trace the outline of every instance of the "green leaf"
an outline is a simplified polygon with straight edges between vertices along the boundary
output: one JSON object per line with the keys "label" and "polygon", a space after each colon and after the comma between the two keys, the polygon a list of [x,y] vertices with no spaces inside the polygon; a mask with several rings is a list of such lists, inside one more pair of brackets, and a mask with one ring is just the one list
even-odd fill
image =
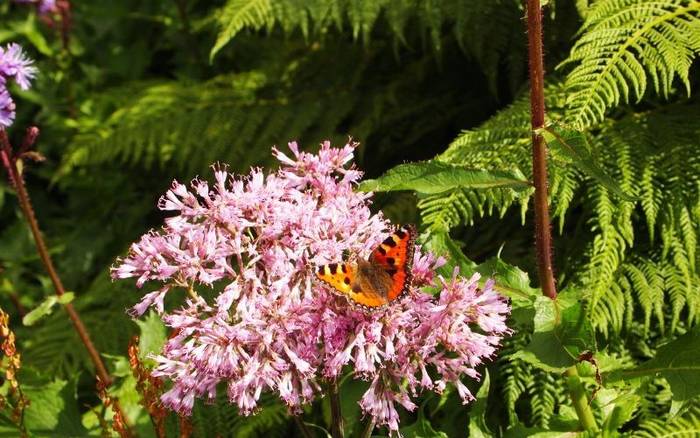
{"label": "green leaf", "polygon": [[633,393],[627,393],[621,394],[616,390],[606,388],[597,392],[596,397],[598,401],[602,406],[603,413],[607,415],[602,426],[602,429],[613,434],[626,423],[631,420],[640,403],[640,396]]}
{"label": "green leaf", "polygon": [[418,413],[418,418],[416,422],[409,426],[400,428],[400,434],[406,438],[447,438],[448,436],[444,432],[436,431],[425,417],[421,408]]}
{"label": "green leaf", "polygon": [[447,259],[447,264],[438,269],[439,273],[445,277],[451,277],[455,267],[459,267],[460,275],[468,276],[478,272],[483,276],[480,281],[482,284],[488,279],[492,277],[495,281],[494,289],[509,298],[511,303],[511,318],[520,326],[531,326],[534,313],[534,300],[541,295],[541,291],[530,286],[530,280],[528,274],[517,267],[507,263],[498,257],[494,257],[479,265],[468,259],[464,254],[458,244],[445,232],[430,234],[423,244],[424,248]]}
{"label": "green leaf", "polygon": [[150,311],[146,317],[135,321],[140,330],[139,341],[139,354],[141,360],[151,360],[147,357],[152,353],[160,353],[167,339],[167,331],[164,324],[156,312]]}
{"label": "green leaf", "polygon": [[451,238],[447,232],[430,233],[423,243],[423,247],[438,256],[444,257],[448,263],[438,269],[438,273],[446,277],[450,277],[455,267],[459,267],[460,272],[464,275],[475,272],[476,264],[465,256],[458,244]]}
{"label": "green leaf", "polygon": [[509,429],[508,429],[504,435],[505,438],[522,438],[526,437],[531,438],[562,438],[591,437],[583,432],[579,432],[575,430],[554,430],[537,427],[529,428],[522,424],[519,424]]}
{"label": "green leaf", "polygon": [[[24,423],[33,436],[48,437],[67,437],[84,436],[88,433],[82,425],[76,399],[76,387],[77,377],[68,381],[59,379],[48,381],[29,371],[23,370],[24,374],[20,380],[23,384],[22,388],[24,393],[31,402],[24,412]],[[26,376],[31,373],[35,375]]]}
{"label": "green leaf", "polygon": [[535,306],[534,331],[529,344],[525,349],[516,352],[513,356],[524,360],[548,372],[562,372],[577,362],[579,354],[587,350],[595,350],[594,336],[590,320],[577,294],[572,289],[559,294],[556,300],[552,300],[547,297],[541,296],[536,299]]}
{"label": "green leaf", "polygon": [[425,162],[401,164],[391,169],[377,179],[364,180],[357,188],[361,191],[368,191],[380,192],[402,190],[412,190],[425,194],[435,194],[458,188],[486,189],[499,188],[509,188],[517,190],[525,190],[530,188],[530,184],[520,172],[492,171],[465,168],[461,166],[435,161],[427,161]]}
{"label": "green leaf", "polygon": [[42,318],[52,313],[54,304],[67,304],[74,300],[75,294],[72,292],[66,292],[61,296],[51,295],[46,298],[34,309],[29,312],[23,317],[22,321],[25,326],[30,326],[34,324]]}
{"label": "green leaf", "polygon": [[485,417],[490,385],[490,380],[488,370],[485,370],[483,377],[482,384],[476,395],[476,400],[473,402],[469,411],[469,438],[484,438],[494,436],[487,426]]}
{"label": "green leaf", "polygon": [[655,357],[635,368],[611,372],[605,380],[612,382],[622,379],[626,380],[649,376],[661,375],[667,380],[673,393],[672,400],[675,406],[680,406],[686,401],[700,394],[700,328],[696,328],[691,331],[658,349]]}
{"label": "green leaf", "polygon": [[361,430],[366,422],[370,419],[364,418],[360,409],[359,400],[369,387],[369,383],[361,380],[353,380],[349,374],[341,383],[340,389],[341,399],[340,397],[341,411],[343,416],[345,432],[346,436],[352,436],[352,432],[356,429]]}
{"label": "green leaf", "polygon": [[531,325],[534,315],[534,303],[542,294],[540,289],[531,287],[530,282],[529,275],[518,267],[508,264],[498,257],[493,257],[476,267],[475,271],[480,273],[486,278],[493,278],[495,282],[494,288],[500,293],[507,296],[510,300],[511,306],[511,318],[519,325]]}
{"label": "green leaf", "polygon": [[571,159],[573,164],[582,171],[594,179],[606,188],[626,201],[635,201],[636,198],[624,192],[617,182],[600,167],[591,154],[587,139],[583,132],[567,129],[559,129],[559,133],[550,127],[546,127],[536,130],[537,133],[543,136],[548,146],[565,156]]}
{"label": "green leaf", "polygon": [[75,297],[75,293],[71,291],[69,291],[62,294],[63,295],[57,297],[57,303],[64,305],[69,303],[73,301]]}

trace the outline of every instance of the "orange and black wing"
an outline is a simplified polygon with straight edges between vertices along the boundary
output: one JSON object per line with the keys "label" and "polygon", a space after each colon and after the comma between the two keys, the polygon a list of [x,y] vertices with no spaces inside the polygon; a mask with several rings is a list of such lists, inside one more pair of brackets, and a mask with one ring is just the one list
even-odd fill
{"label": "orange and black wing", "polygon": [[376,292],[367,287],[363,288],[359,285],[363,282],[358,277],[357,266],[347,263],[331,263],[317,268],[316,274],[318,278],[332,287],[335,291],[349,299],[351,303],[360,305],[366,308],[373,308],[381,306],[387,303],[386,299]]}
{"label": "orange and black wing", "polygon": [[416,232],[414,225],[407,225],[397,230],[384,240],[372,253],[370,257],[370,262],[386,271],[391,277],[391,285],[386,295],[386,299],[390,302],[400,297],[410,288],[412,279],[412,269]]}

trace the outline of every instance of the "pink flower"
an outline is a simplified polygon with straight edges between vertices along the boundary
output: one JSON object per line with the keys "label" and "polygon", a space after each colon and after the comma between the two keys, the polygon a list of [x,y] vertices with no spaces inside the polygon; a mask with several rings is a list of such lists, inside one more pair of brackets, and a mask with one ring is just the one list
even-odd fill
{"label": "pink flower", "polygon": [[[213,184],[198,179],[188,186],[175,182],[159,202],[159,208],[177,213],[160,230],[147,233],[111,271],[114,278],[136,278],[137,287],[154,284],[155,291],[147,293],[131,312],[139,316],[153,305],[174,333],[156,359],[158,364],[154,374],[172,380],[173,386],[161,399],[166,406],[185,414],[191,411],[195,398],[214,399],[217,385],[226,383],[229,400],[243,413],[254,413],[262,392],[275,392],[294,412],[321,395],[322,381],[341,377],[349,364],[353,377],[373,382],[359,403],[366,414],[395,432],[399,427],[398,407],[415,410],[414,397],[424,390],[440,391],[448,384],[454,385],[465,402],[473,398],[461,379],[479,377],[475,368],[493,355],[502,337],[510,332],[504,323],[509,309],[504,299],[495,293],[490,282],[479,288],[477,275],[468,280],[458,276],[435,283],[435,269],[446,262],[417,248],[412,268],[414,280],[407,297],[371,314],[362,312],[315,280],[314,267],[343,259],[346,254],[364,258],[388,235],[389,223],[379,214],[372,214],[369,209],[371,195],[352,191],[362,174],[350,164],[356,143],[333,149],[326,141],[316,155],[300,151],[295,142],[289,145],[291,155],[272,149],[281,164],[279,171],[267,175],[255,168],[245,177],[234,176],[217,166]],[[186,289],[190,298],[183,304],[172,303],[168,295],[174,289]],[[435,298],[419,289],[425,285],[441,290]]]}

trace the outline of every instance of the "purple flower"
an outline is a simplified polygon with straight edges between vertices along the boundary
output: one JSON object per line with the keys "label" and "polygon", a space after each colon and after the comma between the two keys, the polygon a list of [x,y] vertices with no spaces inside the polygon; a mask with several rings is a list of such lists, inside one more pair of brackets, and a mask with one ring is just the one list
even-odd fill
{"label": "purple flower", "polygon": [[6,128],[10,126],[13,122],[15,118],[15,105],[8,91],[4,87],[3,85],[0,85],[0,128]]}
{"label": "purple flower", "polygon": [[0,48],[0,74],[5,78],[13,77],[16,83],[24,90],[30,89],[30,82],[37,73],[37,69],[31,65],[34,62],[25,55],[20,45],[15,43],[11,43],[4,48]]}
{"label": "purple flower", "polygon": [[[393,431],[399,428],[398,406],[414,411],[413,397],[425,390],[440,392],[451,383],[466,403],[473,397],[461,379],[479,377],[475,368],[494,355],[502,337],[510,332],[504,323],[509,310],[505,300],[493,291],[491,281],[479,288],[476,276],[466,280],[455,273],[451,279],[435,278],[435,269],[446,262],[417,247],[412,268],[414,280],[407,297],[371,314],[360,311],[315,279],[314,267],[342,259],[344,255],[366,258],[373,248],[387,237],[391,225],[380,215],[369,212],[371,194],[352,191],[362,174],[350,164],[356,143],[334,149],[325,141],[316,155],[300,151],[295,142],[289,145],[291,155],[272,149],[281,164],[280,170],[268,175],[255,168],[245,177],[230,175],[223,167],[215,167],[213,183],[195,179],[189,186],[176,182],[158,203],[160,208],[177,214],[167,219],[162,229],[145,234],[113,268],[113,278],[136,278],[137,286],[151,289],[130,312],[139,316],[153,305],[173,334],[156,359],[155,375],[172,380],[172,388],[161,397],[165,406],[188,415],[196,398],[215,399],[217,386],[225,383],[228,398],[242,413],[254,413],[263,390],[276,393],[294,412],[321,395],[323,381],[340,377],[350,368],[354,377],[372,382],[359,403],[364,412]],[[184,288],[189,296],[184,304],[173,303],[169,291]],[[441,291],[434,297],[420,290],[424,285]],[[206,289],[213,298],[206,300],[199,294]]]}
{"label": "purple flower", "polygon": [[31,4],[36,5],[39,15],[44,15],[56,12],[58,10],[56,0],[14,0],[15,3],[26,4]]}
{"label": "purple flower", "polygon": [[4,48],[0,47],[0,128],[6,128],[12,125],[15,118],[15,104],[6,87],[7,79],[12,77],[20,87],[25,90],[30,87],[30,82],[36,74],[37,69],[32,66],[33,61],[26,57],[22,50],[21,46],[15,43],[11,43]]}

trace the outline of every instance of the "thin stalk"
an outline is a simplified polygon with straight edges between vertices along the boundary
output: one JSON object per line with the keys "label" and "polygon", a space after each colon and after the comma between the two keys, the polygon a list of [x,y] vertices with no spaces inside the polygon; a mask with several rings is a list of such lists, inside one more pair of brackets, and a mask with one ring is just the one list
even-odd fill
{"label": "thin stalk", "polygon": [[553,300],[557,295],[552,262],[552,243],[547,188],[547,153],[544,139],[541,135],[534,133],[536,129],[543,127],[545,122],[544,75],[542,33],[542,14],[539,0],[527,0],[527,24],[529,59],[530,93],[531,111],[532,145],[533,181],[535,187],[534,202],[535,224],[535,238],[539,279],[544,294]]}
{"label": "thin stalk", "polygon": [[293,418],[303,437],[306,438],[314,438],[314,436],[310,430],[306,425],[301,417],[297,415],[294,415]]}
{"label": "thin stalk", "polygon": [[586,431],[593,432],[597,431],[598,427],[591,409],[590,406],[585,388],[579,378],[575,365],[566,370],[565,374],[567,379],[567,383],[574,407],[576,411],[581,425]]}
{"label": "thin stalk", "polygon": [[331,434],[333,438],[344,438],[344,423],[341,410],[338,381],[336,379],[332,379],[329,385],[329,392],[331,412]]}
{"label": "thin stalk", "polygon": [[[2,161],[9,174],[10,180],[16,191],[20,207],[30,227],[39,256],[52,282],[56,296],[61,296],[65,294],[65,289],[51,259],[40,229],[22,176],[17,166],[17,159],[13,155],[13,151],[5,130],[0,130],[0,155],[2,155]],[[94,345],[84,324],[72,304],[67,302],[64,307],[74,327],[86,349],[95,368],[98,377],[107,386],[111,385],[112,380],[97,350]],[[36,126],[28,129],[22,149],[27,149],[33,142],[38,134]],[[117,400],[115,399],[112,406],[114,411],[122,412]],[[122,413],[122,418],[126,418]]]}
{"label": "thin stalk", "polygon": [[364,430],[362,431],[361,438],[370,438],[375,427],[375,423],[371,418],[366,424]]}

